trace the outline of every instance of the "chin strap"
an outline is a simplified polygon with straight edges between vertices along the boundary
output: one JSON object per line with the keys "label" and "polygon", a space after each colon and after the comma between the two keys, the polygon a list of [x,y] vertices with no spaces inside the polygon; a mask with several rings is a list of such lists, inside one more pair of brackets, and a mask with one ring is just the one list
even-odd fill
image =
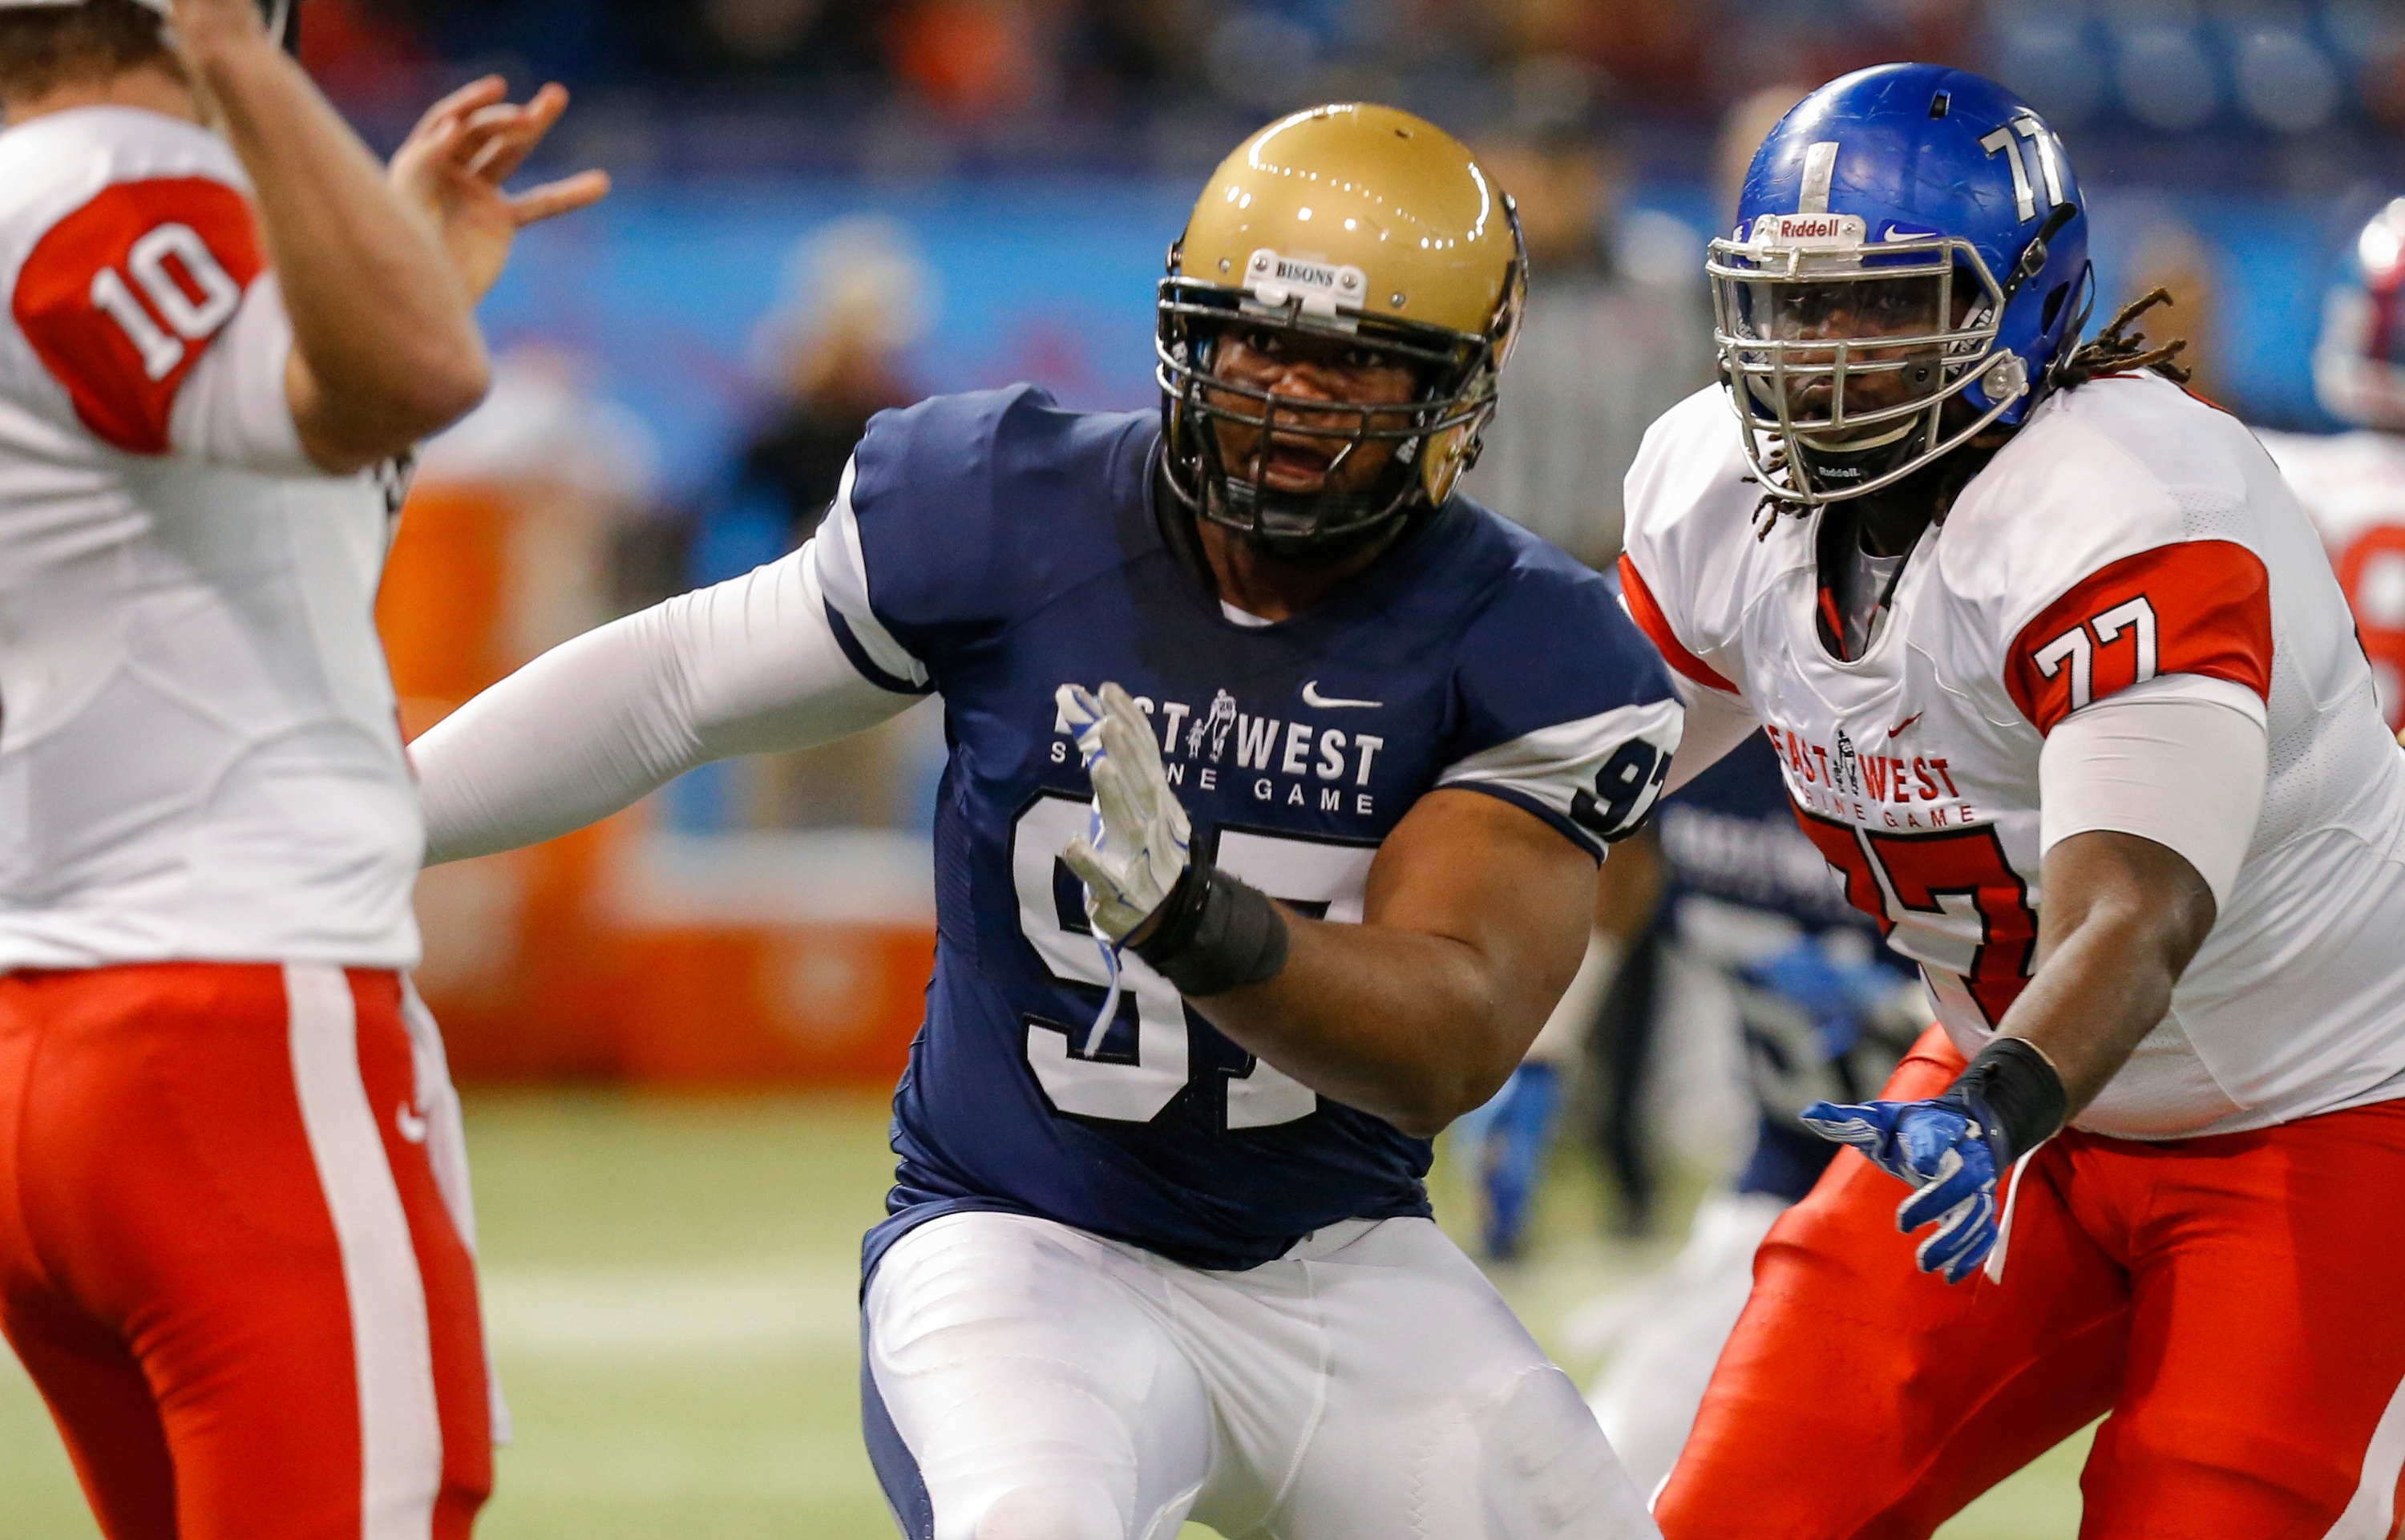
{"label": "chin strap", "polygon": [[1097,936],[1096,942],[1101,954],[1108,982],[1106,994],[1095,1019],[1088,1031],[1082,1052],[1085,1058],[1093,1058],[1105,1038],[1124,996],[1124,977],[1119,945],[1105,941]]}
{"label": "chin strap", "polygon": [[288,52],[298,58],[301,47],[300,0],[274,0],[269,14],[271,35]]}
{"label": "chin strap", "polygon": [[[1092,936],[1100,952],[1107,981],[1106,995],[1087,1034],[1083,1050],[1083,1055],[1090,1060],[1097,1053],[1115,1019],[1125,992],[1125,984],[1121,955],[1124,943],[1109,940],[1098,925]],[[1097,809],[1090,813],[1089,841],[1099,848],[1104,841],[1104,818]]]}

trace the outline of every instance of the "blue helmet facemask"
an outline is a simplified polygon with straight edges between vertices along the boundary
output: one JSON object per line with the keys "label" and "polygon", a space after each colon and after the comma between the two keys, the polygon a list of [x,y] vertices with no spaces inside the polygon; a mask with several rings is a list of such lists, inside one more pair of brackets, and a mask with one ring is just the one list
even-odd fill
{"label": "blue helmet facemask", "polygon": [[2050,373],[2083,319],[2089,284],[2085,212],[2061,144],[2025,104],[1980,76],[1926,65],[1889,65],[1846,77],[1806,98],[1773,132],[1751,163],[1735,231],[1709,249],[1720,366],[1739,417],[1749,459],[1767,492],[1778,501],[1808,507],[1864,495],[1894,484],[1997,426],[2016,426],[2046,390]]}

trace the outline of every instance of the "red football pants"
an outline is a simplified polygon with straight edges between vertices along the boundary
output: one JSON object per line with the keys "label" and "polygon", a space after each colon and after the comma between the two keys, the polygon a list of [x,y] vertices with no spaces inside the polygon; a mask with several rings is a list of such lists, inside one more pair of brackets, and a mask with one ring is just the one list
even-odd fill
{"label": "red football pants", "polygon": [[438,1188],[397,975],[303,966],[162,965],[0,977],[0,1326],[46,1398],[108,1540],[463,1540],[490,1486],[489,1391],[471,1252]]}
{"label": "red football pants", "polygon": [[[1757,1256],[1752,1296],[1719,1363],[1686,1449],[1655,1505],[1665,1540],[1920,1540],[1984,1491],[2094,1419],[2105,1416],[2083,1476],[2083,1540],[2384,1540],[2397,1532],[2405,1424],[2405,1102],[2386,1102],[2250,1133],[2150,1144],[2065,1131],[2029,1159],[2011,1195],[2001,1283],[1981,1276],[1957,1287],[1918,1271],[1893,1220],[1906,1188],[1850,1149],[1770,1233]],[[1941,1094],[1963,1062],[1934,1030],[1899,1068],[1883,1095],[1910,1100]]]}

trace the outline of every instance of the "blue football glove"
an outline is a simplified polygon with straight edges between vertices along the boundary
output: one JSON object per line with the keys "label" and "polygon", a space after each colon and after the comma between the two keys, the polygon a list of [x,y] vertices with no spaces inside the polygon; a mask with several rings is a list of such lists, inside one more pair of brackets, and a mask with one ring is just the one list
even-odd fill
{"label": "blue football glove", "polygon": [[1976,1095],[1959,1086],[1940,1098],[1909,1102],[1877,1101],[1849,1105],[1817,1102],[1801,1115],[1806,1126],[1824,1138],[1856,1147],[1884,1170],[1917,1189],[1898,1207],[1897,1226],[1907,1235],[1934,1222],[1937,1227],[1917,1249],[1917,1265],[1955,1284],[1965,1279],[1985,1262],[1999,1237],[1999,1183],[2011,1160],[1996,1119]]}
{"label": "blue football glove", "polygon": [[1523,1064],[1482,1111],[1485,1114],[1475,1131],[1480,1140],[1479,1179],[1484,1199],[1483,1237],[1488,1255],[1499,1260],[1516,1259],[1523,1248],[1543,1165],[1561,1112],[1564,1086],[1560,1070],[1553,1065],[1531,1061]]}
{"label": "blue football glove", "polygon": [[1806,936],[1779,953],[1737,967],[1738,975],[1751,984],[1789,1001],[1810,1017],[1825,1060],[1835,1061],[1851,1052],[1864,1035],[1866,1024],[1875,1023],[1895,991],[1897,974],[1873,962],[1841,962],[1817,939]]}

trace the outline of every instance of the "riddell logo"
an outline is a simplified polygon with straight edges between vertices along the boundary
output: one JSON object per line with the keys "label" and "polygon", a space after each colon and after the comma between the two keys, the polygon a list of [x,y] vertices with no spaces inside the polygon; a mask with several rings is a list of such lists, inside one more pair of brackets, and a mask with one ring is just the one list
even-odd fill
{"label": "riddell logo", "polygon": [[1751,245],[1772,247],[1836,247],[1861,245],[1864,238],[1865,225],[1860,216],[1825,213],[1793,214],[1765,214],[1756,219],[1751,234]]}

